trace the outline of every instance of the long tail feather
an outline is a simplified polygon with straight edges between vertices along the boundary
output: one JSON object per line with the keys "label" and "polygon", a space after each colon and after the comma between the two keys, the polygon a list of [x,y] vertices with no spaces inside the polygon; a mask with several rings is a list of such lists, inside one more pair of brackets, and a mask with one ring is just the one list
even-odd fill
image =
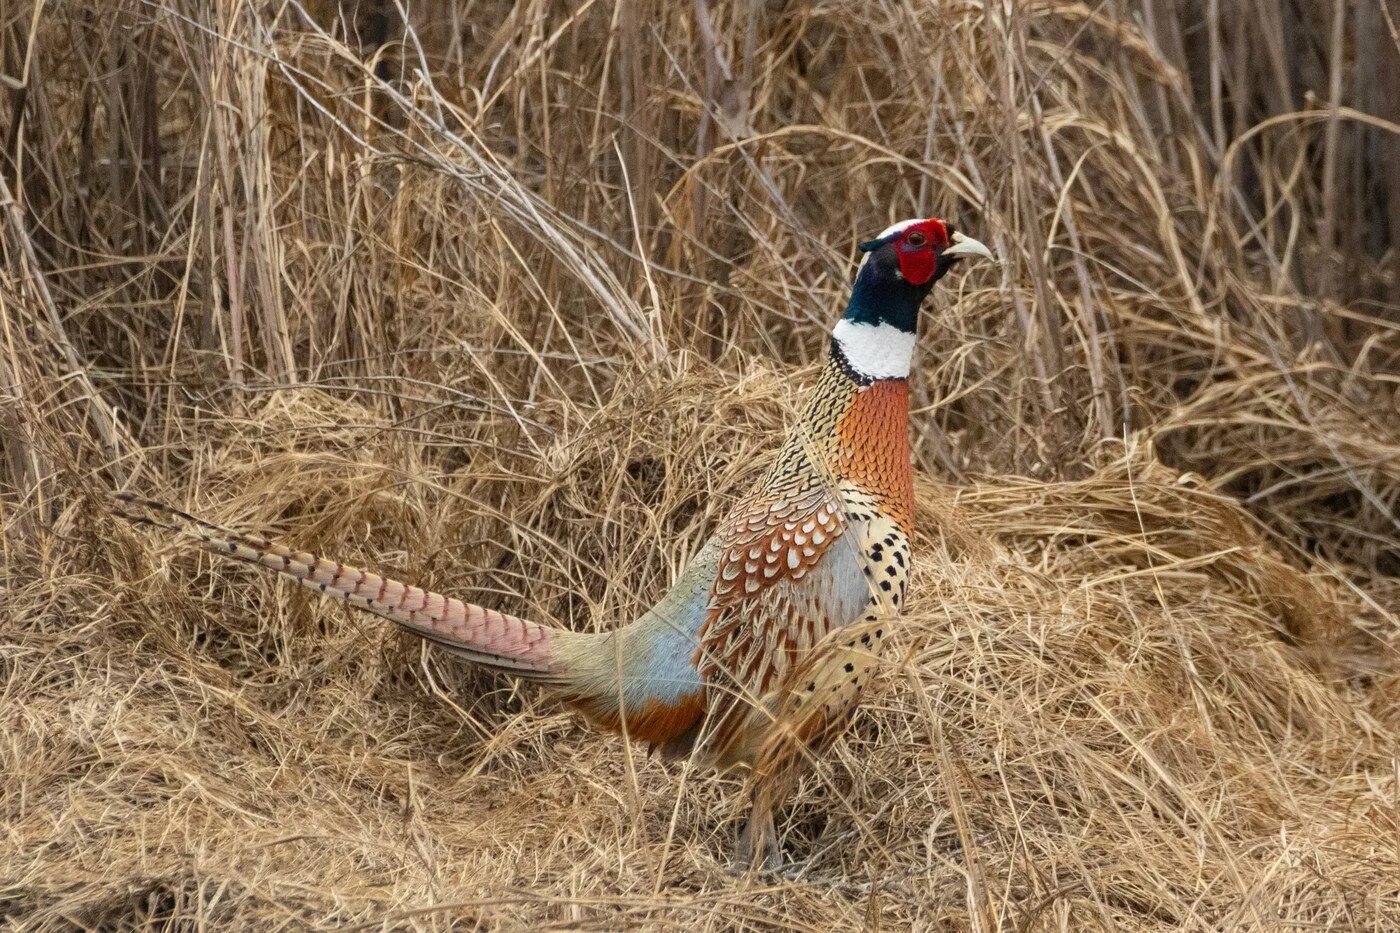
{"label": "long tail feather", "polygon": [[164,504],[125,493],[114,494],[116,512],[134,523],[158,526],[197,543],[210,552],[272,570],[306,587],[388,620],[473,662],[535,681],[564,684],[569,678],[560,654],[560,642],[575,634],[518,618],[290,548],[263,538],[226,529]]}

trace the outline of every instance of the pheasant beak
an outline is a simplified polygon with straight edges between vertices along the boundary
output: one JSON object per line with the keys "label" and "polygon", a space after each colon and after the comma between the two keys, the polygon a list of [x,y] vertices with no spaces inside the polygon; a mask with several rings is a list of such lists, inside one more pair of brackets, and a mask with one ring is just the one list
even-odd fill
{"label": "pheasant beak", "polygon": [[951,237],[950,245],[942,251],[942,257],[981,257],[995,262],[995,257],[988,247],[979,241],[965,235],[960,232],[954,232]]}

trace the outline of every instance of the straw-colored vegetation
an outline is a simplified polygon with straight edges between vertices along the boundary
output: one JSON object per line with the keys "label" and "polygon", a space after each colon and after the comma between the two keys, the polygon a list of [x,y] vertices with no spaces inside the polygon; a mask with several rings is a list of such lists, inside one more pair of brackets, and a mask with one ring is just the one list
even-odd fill
{"label": "straw-colored vegetation", "polygon": [[[223,0],[12,1],[0,7],[0,259],[0,924],[18,928],[372,928],[1173,930],[1400,929],[1400,530],[1398,33],[1383,0],[1312,4],[634,0],[447,0],[346,4]],[[375,621],[110,519],[104,496],[121,486],[554,625],[613,627],[648,605],[761,467],[815,371],[864,236],[912,213],[946,216],[1005,258],[949,275],[925,317],[914,415],[920,524],[911,612],[854,727],[785,813],[786,877],[728,873],[740,785],[656,760],[589,730],[535,694],[456,663]]]}

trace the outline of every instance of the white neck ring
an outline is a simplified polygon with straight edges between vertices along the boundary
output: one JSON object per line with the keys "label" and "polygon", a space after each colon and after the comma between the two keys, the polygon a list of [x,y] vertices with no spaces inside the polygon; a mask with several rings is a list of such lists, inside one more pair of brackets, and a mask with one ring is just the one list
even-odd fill
{"label": "white neck ring", "polygon": [[843,318],[833,328],[833,338],[839,346],[849,366],[858,374],[873,380],[908,377],[917,336],[887,323],[870,324],[851,321]]}

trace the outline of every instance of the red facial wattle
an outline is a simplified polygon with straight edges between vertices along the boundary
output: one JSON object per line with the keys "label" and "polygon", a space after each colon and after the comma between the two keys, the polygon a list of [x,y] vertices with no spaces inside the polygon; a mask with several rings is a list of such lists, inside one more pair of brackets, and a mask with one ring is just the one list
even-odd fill
{"label": "red facial wattle", "polygon": [[915,248],[901,244],[897,247],[900,272],[904,279],[914,285],[923,285],[931,279],[936,269],[936,252],[928,246]]}
{"label": "red facial wattle", "polygon": [[904,231],[895,244],[901,276],[912,285],[925,285],[934,276],[937,266],[938,248],[947,244],[946,228],[939,222],[931,220],[913,226]]}

